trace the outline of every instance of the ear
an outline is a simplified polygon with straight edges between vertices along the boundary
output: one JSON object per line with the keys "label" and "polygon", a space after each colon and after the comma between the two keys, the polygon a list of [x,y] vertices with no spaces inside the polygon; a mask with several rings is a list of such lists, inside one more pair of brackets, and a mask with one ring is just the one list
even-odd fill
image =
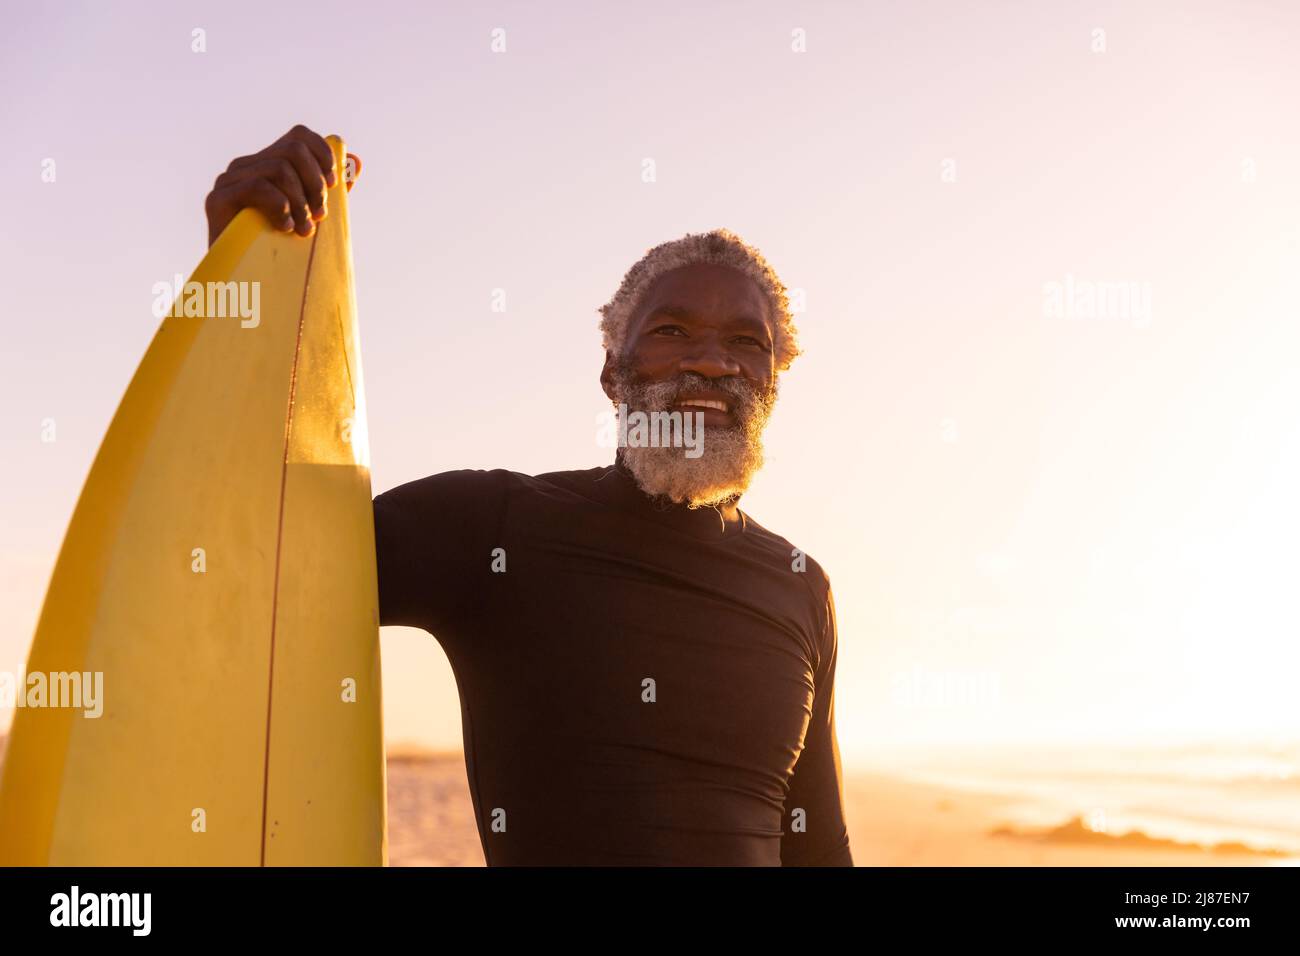
{"label": "ear", "polygon": [[617,403],[612,378],[612,361],[610,353],[606,350],[604,363],[600,375],[600,382],[603,390],[607,397],[613,402]]}

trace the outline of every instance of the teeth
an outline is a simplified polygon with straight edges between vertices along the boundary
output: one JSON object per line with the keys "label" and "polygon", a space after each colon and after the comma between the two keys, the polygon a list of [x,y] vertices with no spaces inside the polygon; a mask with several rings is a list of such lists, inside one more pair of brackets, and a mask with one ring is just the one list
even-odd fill
{"label": "teeth", "polygon": [[723,402],[711,400],[699,399],[682,400],[678,404],[683,407],[690,406],[715,409],[725,412],[729,411],[727,405]]}

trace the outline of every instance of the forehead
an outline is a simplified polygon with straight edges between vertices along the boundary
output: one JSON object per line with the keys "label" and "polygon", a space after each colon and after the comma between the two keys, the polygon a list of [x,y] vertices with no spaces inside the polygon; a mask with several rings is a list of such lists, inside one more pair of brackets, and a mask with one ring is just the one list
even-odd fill
{"label": "forehead", "polygon": [[659,309],[679,308],[705,319],[748,318],[766,323],[771,319],[767,297],[756,281],[736,268],[711,263],[698,263],[674,269],[658,277],[644,293],[633,320],[642,321]]}

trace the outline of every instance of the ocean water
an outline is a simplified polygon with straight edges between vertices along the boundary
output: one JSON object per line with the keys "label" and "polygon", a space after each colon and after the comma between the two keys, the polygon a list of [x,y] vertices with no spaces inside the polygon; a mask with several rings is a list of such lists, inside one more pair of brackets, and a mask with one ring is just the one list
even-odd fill
{"label": "ocean water", "polygon": [[1008,800],[1001,814],[1018,830],[1042,831],[1081,817],[1086,829],[1116,837],[1133,833],[1204,846],[1235,842],[1259,851],[1276,851],[1300,858],[1300,742],[1281,744],[1211,744],[1156,748],[1046,748],[920,757],[890,770],[896,775],[970,792],[1002,795]]}

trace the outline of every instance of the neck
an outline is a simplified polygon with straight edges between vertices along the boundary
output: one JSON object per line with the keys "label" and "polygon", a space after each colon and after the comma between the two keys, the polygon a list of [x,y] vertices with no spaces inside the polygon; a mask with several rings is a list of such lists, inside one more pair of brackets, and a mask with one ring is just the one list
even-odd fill
{"label": "neck", "polygon": [[733,498],[713,508],[718,513],[722,529],[728,530],[740,524],[742,520],[738,508],[738,498]]}
{"label": "neck", "polygon": [[641,488],[634,475],[624,461],[622,449],[616,450],[615,468],[624,474],[642,496],[657,509],[662,511],[677,510],[684,512],[694,511],[702,516],[711,512],[717,516],[720,530],[726,533],[743,526],[743,519],[739,507],[740,496],[738,495],[715,506],[702,506],[692,509],[685,503],[674,502],[662,495],[649,495]]}

